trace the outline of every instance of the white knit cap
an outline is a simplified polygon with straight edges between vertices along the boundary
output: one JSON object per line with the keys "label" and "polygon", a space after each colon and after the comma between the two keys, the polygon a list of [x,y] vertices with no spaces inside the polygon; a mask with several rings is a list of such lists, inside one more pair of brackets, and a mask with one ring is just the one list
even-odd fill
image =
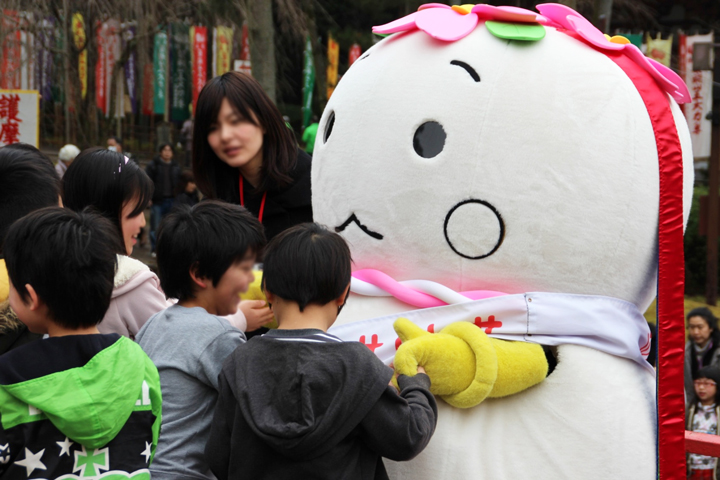
{"label": "white knit cap", "polygon": [[68,144],[63,147],[59,150],[58,156],[59,160],[66,162],[70,162],[75,159],[76,156],[80,153],[80,149],[76,146],[72,144]]}

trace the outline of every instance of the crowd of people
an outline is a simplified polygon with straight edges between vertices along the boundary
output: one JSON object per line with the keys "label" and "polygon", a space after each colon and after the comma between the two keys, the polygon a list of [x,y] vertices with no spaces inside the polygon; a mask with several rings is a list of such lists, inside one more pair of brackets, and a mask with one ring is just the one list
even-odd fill
{"label": "crowd of people", "polygon": [[[0,478],[55,478],[75,473],[97,475],[104,471],[131,474],[147,471],[154,478],[387,478],[381,457],[402,461],[415,457],[427,444],[435,428],[437,412],[428,377],[421,366],[414,377],[399,376],[393,386],[393,372],[360,343],[346,343],[327,332],[348,298],[351,268],[350,250],[342,237],[312,222],[310,195],[310,157],[298,147],[277,108],[251,77],[230,72],[209,82],[200,94],[193,131],[193,173],[183,171],[173,159],[173,147],[165,143],[145,170],[123,153],[121,140],[114,138],[108,148],[62,148],[57,166],[34,147],[18,144],[0,148],[0,462]],[[151,237],[157,256],[157,274],[131,255],[146,224],[144,211],[152,208]],[[266,300],[239,300],[254,279],[254,269],[261,262]],[[274,317],[279,328],[261,330]],[[198,203],[198,186],[205,199]]]}

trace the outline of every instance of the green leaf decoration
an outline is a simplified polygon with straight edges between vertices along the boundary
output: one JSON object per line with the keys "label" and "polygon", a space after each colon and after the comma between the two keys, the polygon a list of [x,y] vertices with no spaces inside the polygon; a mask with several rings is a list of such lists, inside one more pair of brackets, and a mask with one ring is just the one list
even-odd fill
{"label": "green leaf decoration", "polygon": [[485,24],[491,34],[499,38],[511,40],[528,41],[538,41],[544,38],[546,33],[544,26],[537,24],[531,24],[509,23],[493,21],[486,21]]}

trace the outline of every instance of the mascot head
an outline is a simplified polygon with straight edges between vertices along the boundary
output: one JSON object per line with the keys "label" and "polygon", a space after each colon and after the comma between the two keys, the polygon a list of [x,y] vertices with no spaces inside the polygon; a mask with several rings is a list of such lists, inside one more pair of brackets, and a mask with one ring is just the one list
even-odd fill
{"label": "mascot head", "polygon": [[687,90],[675,73],[649,60],[623,38],[608,39],[572,10],[559,5],[539,5],[540,15],[523,9],[482,5],[453,7],[431,4],[404,18],[375,29],[376,33],[390,34],[354,63],[331,96],[319,126],[312,173],[314,219],[340,232],[350,244],[356,269],[377,268],[397,280],[427,279],[457,290],[494,290],[512,293],[539,291],[602,295],[628,300],[644,310],[654,298],[656,288],[659,187],[658,144],[654,127],[639,89],[613,58],[621,56],[653,77],[669,101],[683,155],[685,221],[689,211],[692,188],[692,156],[689,132],[677,102],[687,101]]}

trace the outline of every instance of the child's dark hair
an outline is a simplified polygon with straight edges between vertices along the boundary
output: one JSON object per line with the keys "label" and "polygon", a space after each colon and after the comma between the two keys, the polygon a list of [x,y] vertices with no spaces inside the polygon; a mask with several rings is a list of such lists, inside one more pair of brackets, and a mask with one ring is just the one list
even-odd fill
{"label": "child's dark hair", "polygon": [[715,404],[720,406],[720,368],[714,365],[710,365],[702,368],[697,371],[693,376],[693,380],[706,379],[713,380],[716,384]]}
{"label": "child's dark hair", "polygon": [[116,255],[113,248],[114,228],[109,220],[87,210],[80,213],[58,207],[49,207],[31,213],[14,223],[8,232],[5,245],[6,263],[10,280],[24,302],[28,301],[29,293],[24,285],[30,284],[40,298],[47,306],[53,321],[62,327],[75,329],[94,326],[102,320],[110,304],[116,268]]}
{"label": "child's dark hair", "polygon": [[297,302],[301,312],[309,304],[324,305],[331,301],[340,297],[351,280],[351,255],[346,242],[341,236],[315,223],[306,223],[292,227],[273,238],[265,249],[263,268],[263,289],[283,299]]}
{"label": "child's dark hair", "polygon": [[181,205],[161,222],[158,233],[157,246],[157,260],[161,285],[167,297],[185,300],[194,297],[194,288],[190,273],[191,269],[196,269],[196,276],[210,278],[215,286],[232,264],[245,259],[250,255],[259,256],[266,241],[261,223],[243,207],[219,201],[208,200],[193,206]]}
{"label": "child's dark hair", "polygon": [[133,200],[138,202],[129,216],[133,217],[142,214],[151,200],[154,188],[153,182],[139,166],[132,161],[126,161],[124,154],[97,147],[83,150],[68,168],[63,179],[64,185],[64,206],[79,212],[90,205],[108,219],[117,227],[116,237],[117,253],[126,254],[122,233],[122,207]]}
{"label": "child's dark hair", "polygon": [[57,206],[61,192],[61,182],[50,159],[33,146],[19,143],[0,148],[0,259],[3,255],[3,242],[8,230],[13,222],[33,211],[50,206]]}

